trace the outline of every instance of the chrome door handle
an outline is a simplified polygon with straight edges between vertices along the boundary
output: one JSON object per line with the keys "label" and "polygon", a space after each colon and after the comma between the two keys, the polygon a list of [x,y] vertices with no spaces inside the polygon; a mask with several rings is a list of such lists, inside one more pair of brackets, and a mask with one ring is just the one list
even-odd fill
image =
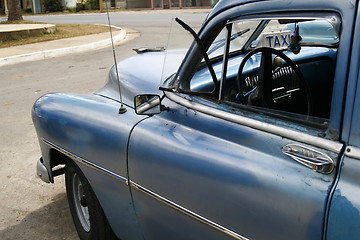
{"label": "chrome door handle", "polygon": [[316,171],[321,173],[328,174],[332,172],[334,168],[334,162],[330,157],[325,154],[313,149],[303,146],[296,144],[288,144],[283,147],[282,148],[282,152],[287,155],[289,156],[296,161],[306,166],[311,168]]}

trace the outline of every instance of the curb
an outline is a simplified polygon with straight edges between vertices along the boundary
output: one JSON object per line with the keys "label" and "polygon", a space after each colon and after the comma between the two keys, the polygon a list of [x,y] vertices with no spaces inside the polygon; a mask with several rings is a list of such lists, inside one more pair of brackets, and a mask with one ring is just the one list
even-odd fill
{"label": "curb", "polygon": [[54,24],[1,24],[0,27],[0,39],[3,40],[7,40],[15,38],[27,37],[30,35],[38,34],[43,33],[54,33],[56,28]]}
{"label": "curb", "polygon": [[[48,50],[41,51],[30,53],[0,58],[0,67],[24,62],[39,60],[43,60],[48,58],[52,58],[66,55],[74,53],[79,53],[91,50],[101,49],[106,47],[111,46],[112,43],[110,38],[91,43],[82,45],[63,48]],[[126,35],[126,30],[115,26],[111,26],[120,30],[120,33],[114,36],[113,35],[113,40],[114,44],[120,43],[121,41],[125,39]]]}

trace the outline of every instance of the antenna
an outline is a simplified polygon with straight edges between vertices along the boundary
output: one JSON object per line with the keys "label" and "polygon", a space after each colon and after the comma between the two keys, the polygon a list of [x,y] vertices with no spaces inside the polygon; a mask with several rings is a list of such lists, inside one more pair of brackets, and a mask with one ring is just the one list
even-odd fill
{"label": "antenna", "polygon": [[105,1],[106,5],[106,8],[108,21],[110,32],[110,34],[112,46],[113,55],[115,64],[116,75],[117,77],[118,88],[120,100],[121,105],[119,109],[119,114],[122,114],[126,112],[127,111],[123,103],[122,98],[121,90],[120,85],[119,75],[117,65],[116,54],[114,45],[112,32],[110,20],[108,6],[108,1]]}

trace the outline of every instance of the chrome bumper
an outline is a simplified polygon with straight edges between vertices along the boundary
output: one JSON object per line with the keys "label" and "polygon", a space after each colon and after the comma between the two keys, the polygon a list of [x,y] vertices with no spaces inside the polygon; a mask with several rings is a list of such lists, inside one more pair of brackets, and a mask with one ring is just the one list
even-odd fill
{"label": "chrome bumper", "polygon": [[43,163],[43,161],[42,156],[37,162],[37,176],[42,180],[47,183],[50,183],[50,179],[48,170],[47,169]]}

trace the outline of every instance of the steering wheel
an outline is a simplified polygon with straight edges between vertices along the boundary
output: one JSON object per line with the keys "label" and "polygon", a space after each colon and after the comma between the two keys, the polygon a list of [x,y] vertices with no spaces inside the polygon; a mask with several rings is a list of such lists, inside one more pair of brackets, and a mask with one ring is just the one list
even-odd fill
{"label": "steering wheel", "polygon": [[[276,109],[276,102],[274,99],[274,93],[279,89],[284,89],[288,83],[284,82],[282,87],[275,87],[273,81],[274,83],[273,59],[272,55],[278,56],[286,62],[292,69],[298,78],[298,82],[299,88],[295,90],[303,90],[306,100],[306,111],[307,115],[311,115],[312,111],[312,103],[310,90],[298,66],[288,57],[283,53],[275,49],[267,47],[260,47],[262,48],[257,48],[249,52],[244,58],[239,66],[237,78],[237,82],[240,100],[242,104]],[[246,83],[245,78],[242,73],[244,69],[245,64],[251,57],[257,53],[261,53],[261,59],[256,86],[249,90],[249,84]],[[287,96],[291,97],[292,91],[288,91]]]}

